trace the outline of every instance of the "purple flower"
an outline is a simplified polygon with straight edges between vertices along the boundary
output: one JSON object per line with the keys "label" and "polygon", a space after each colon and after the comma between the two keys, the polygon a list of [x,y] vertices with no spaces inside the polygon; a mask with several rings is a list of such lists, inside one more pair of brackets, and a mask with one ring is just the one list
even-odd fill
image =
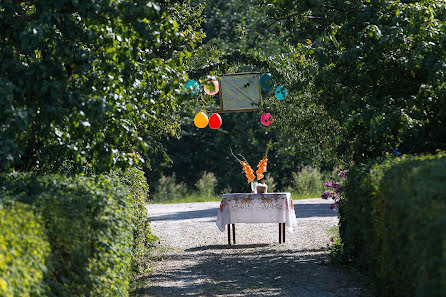
{"label": "purple flower", "polygon": [[337,207],[336,206],[333,202],[332,205],[331,203],[329,207],[332,211],[333,210]]}
{"label": "purple flower", "polygon": [[332,197],[334,193],[330,191],[326,191],[322,194],[321,198],[323,199],[327,199]]}
{"label": "purple flower", "polygon": [[343,186],[338,182],[334,182],[333,184],[332,182],[332,187],[335,189],[341,188]]}
{"label": "purple flower", "polygon": [[330,182],[328,182],[324,185],[328,188],[330,188],[334,185]]}
{"label": "purple flower", "polygon": [[347,176],[345,171],[341,171],[340,173],[339,171],[338,177],[342,178],[346,178]]}
{"label": "purple flower", "polygon": [[343,188],[343,187],[344,186],[340,185],[335,189],[335,193],[338,194],[342,192]]}
{"label": "purple flower", "polygon": [[334,238],[332,237],[331,236],[329,240],[331,241],[329,242],[334,242]]}

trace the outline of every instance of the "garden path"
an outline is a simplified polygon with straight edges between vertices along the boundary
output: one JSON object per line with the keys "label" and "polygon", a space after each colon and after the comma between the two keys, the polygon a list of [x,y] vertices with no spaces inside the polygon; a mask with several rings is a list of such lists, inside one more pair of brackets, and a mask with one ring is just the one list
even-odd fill
{"label": "garden path", "polygon": [[278,224],[236,224],[236,246],[227,246],[227,232],[220,232],[215,223],[219,202],[186,203],[182,204],[152,204],[147,206],[151,219],[152,232],[160,238],[160,246],[151,257],[159,260],[152,269],[151,275],[141,278],[137,296],[286,296],[313,297],[331,297],[368,296],[367,287],[356,280],[343,269],[329,265],[326,251],[330,236],[329,229],[338,224],[337,213],[329,208],[330,201],[319,199],[294,200],[298,224],[298,229],[293,233],[287,232],[286,244],[278,244]]}

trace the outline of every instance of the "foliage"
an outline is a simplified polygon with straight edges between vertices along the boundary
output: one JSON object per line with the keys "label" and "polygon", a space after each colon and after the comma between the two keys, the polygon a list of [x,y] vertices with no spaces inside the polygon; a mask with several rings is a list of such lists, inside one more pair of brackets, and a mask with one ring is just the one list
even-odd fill
{"label": "foliage", "polygon": [[[308,64],[305,77],[298,87],[301,93],[308,93],[308,105],[321,107],[326,113],[313,112],[313,118],[337,123],[331,128],[327,124],[325,133],[321,130],[309,136],[314,142],[321,136],[330,135],[339,157],[356,161],[379,156],[398,146],[402,152],[412,153],[429,152],[446,147],[445,121],[446,117],[446,75],[445,71],[446,41],[443,34],[446,22],[446,2],[429,0],[418,1],[378,0],[344,1],[305,1],[271,0],[266,8],[270,21],[280,25],[288,34],[287,42],[298,45],[298,52]],[[289,103],[287,116],[303,109],[299,103]],[[293,137],[294,125],[283,126],[284,132]],[[301,136],[297,135],[294,141],[298,141]],[[296,67],[301,67],[300,61]]]}
{"label": "foliage", "polygon": [[[194,30],[201,20],[199,7],[194,9],[168,1],[113,1],[109,0],[87,1],[17,1],[7,0],[0,3],[0,68],[0,169],[5,170],[26,170],[57,171],[63,161],[72,159],[78,166],[90,164],[96,172],[107,172],[110,168],[119,167],[123,168],[146,161],[143,152],[160,148],[159,138],[167,134],[177,134],[178,110],[189,101],[186,96],[181,96],[181,87],[186,80],[185,62],[191,55],[191,51],[202,38],[201,32]],[[195,17],[193,23],[179,24],[182,14]]]}
{"label": "foliage", "polygon": [[304,167],[301,171],[292,173],[293,179],[290,186],[290,191],[295,191],[300,194],[304,194],[304,195],[308,194],[321,193],[324,189],[323,175],[317,168],[309,167]]}
{"label": "foliage", "polygon": [[133,198],[124,186],[115,179],[108,179],[104,177],[63,177],[55,175],[37,176],[33,174],[21,174],[16,173],[1,177],[0,187],[6,195],[2,195],[3,203],[7,206],[19,202],[31,205],[37,214],[42,218],[45,229],[45,233],[51,247],[51,252],[47,261],[48,272],[44,275],[48,291],[45,296],[127,296],[131,272],[131,261],[138,258],[132,255],[134,246],[133,233],[136,228],[136,222]]}
{"label": "foliage", "polygon": [[203,173],[202,177],[198,180],[196,184],[195,184],[197,189],[200,196],[210,197],[215,195],[215,189],[217,184],[217,180],[213,172],[203,172]]}
{"label": "foliage", "polygon": [[274,178],[270,175],[268,174],[267,173],[262,181],[262,182],[268,186],[268,192],[275,192],[277,185],[274,180]]}
{"label": "foliage", "polygon": [[[0,295],[5,297],[24,296],[44,296],[44,290],[43,277],[46,270],[45,261],[49,254],[49,245],[46,237],[44,233],[44,228],[38,216],[35,216],[31,208],[18,202],[9,207],[2,208],[0,203]],[[8,199],[4,195],[0,200]]]}
{"label": "foliage", "polygon": [[445,200],[446,186],[446,155],[441,153],[435,156],[430,155],[419,157],[404,156],[355,166],[349,173],[345,190],[345,197],[340,200],[340,228],[345,254],[350,260],[358,264],[374,278],[379,296],[445,296],[444,276],[446,271],[445,248],[441,243],[446,241],[444,230],[446,226],[444,215],[446,208]]}
{"label": "foliage", "polygon": [[133,242],[132,249],[132,270],[136,273],[140,273],[144,271],[148,268],[147,257],[154,244],[157,239],[151,232],[149,218],[146,207],[148,199],[148,192],[149,188],[143,171],[133,168],[131,168],[124,172],[120,171],[115,172],[112,177],[116,178],[125,186],[132,198],[132,205],[131,210],[134,216]]}
{"label": "foliage", "polygon": [[153,195],[153,202],[162,202],[183,197],[187,191],[187,186],[183,183],[177,183],[175,173],[170,176],[161,176],[158,182],[158,186],[157,190]]}

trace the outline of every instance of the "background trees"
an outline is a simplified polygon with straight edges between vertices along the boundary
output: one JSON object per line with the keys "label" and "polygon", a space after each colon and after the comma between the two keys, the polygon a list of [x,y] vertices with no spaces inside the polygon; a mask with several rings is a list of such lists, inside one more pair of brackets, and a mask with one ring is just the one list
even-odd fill
{"label": "background trees", "polygon": [[[161,135],[176,133],[179,106],[183,103],[180,90],[186,78],[184,60],[191,55],[189,51],[201,40],[201,32],[193,30],[200,22],[200,7],[190,10],[186,3],[182,4],[135,1],[14,1],[10,0],[0,3],[0,66],[0,163],[3,170],[17,169],[22,170],[53,171],[60,167],[61,163],[67,160],[75,163],[75,168],[88,164],[97,172],[103,172],[115,167],[124,167],[144,161],[143,151],[157,149]],[[180,16],[194,18],[194,22],[179,26]]]}
{"label": "background trees", "polygon": [[290,33],[289,41],[303,42],[304,38],[309,38],[313,41],[311,45],[311,58],[315,60],[313,77],[307,77],[313,102],[324,107],[332,119],[336,121],[341,129],[332,135],[338,139],[337,156],[356,161],[381,155],[397,147],[402,151],[408,153],[432,152],[436,149],[444,149],[446,145],[445,123],[446,119],[445,64],[446,55],[444,34],[445,22],[445,1],[397,1],[365,0],[348,2],[344,1],[268,1],[274,9],[270,10],[270,18],[281,19],[279,23]]}

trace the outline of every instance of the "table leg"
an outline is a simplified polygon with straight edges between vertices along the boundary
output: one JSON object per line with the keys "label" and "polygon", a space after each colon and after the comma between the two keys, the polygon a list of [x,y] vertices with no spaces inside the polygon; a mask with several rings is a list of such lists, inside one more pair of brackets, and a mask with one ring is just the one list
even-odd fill
{"label": "table leg", "polygon": [[283,223],[282,226],[282,236],[283,234],[282,242],[285,243],[285,223]]}
{"label": "table leg", "polygon": [[279,244],[283,243],[282,242],[282,236],[281,231],[282,233],[282,227],[280,222],[279,225]]}
{"label": "table leg", "polygon": [[228,229],[228,245],[231,245],[231,233],[230,228],[231,230],[230,226],[232,225],[229,224],[227,225]]}
{"label": "table leg", "polygon": [[235,245],[236,244],[235,231],[235,224],[232,224],[233,239],[233,244]]}

